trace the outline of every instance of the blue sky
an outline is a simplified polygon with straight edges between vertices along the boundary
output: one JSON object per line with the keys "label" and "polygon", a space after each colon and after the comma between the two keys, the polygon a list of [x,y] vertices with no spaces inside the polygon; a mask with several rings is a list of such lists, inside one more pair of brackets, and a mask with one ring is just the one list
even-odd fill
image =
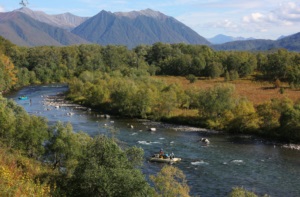
{"label": "blue sky", "polygon": [[[282,35],[289,35],[300,32],[300,0],[289,0],[285,1],[279,0],[212,0],[137,0],[70,0],[28,0],[29,3],[28,8],[37,11],[42,11],[48,14],[59,14],[67,12],[80,16],[94,16],[102,10],[114,12],[123,12],[143,10],[149,8],[173,17],[190,27],[204,37],[209,38],[219,34],[223,34],[231,36],[235,36],[250,37],[268,39],[276,39]],[[0,12],[8,12],[20,8],[19,0],[0,0]]]}

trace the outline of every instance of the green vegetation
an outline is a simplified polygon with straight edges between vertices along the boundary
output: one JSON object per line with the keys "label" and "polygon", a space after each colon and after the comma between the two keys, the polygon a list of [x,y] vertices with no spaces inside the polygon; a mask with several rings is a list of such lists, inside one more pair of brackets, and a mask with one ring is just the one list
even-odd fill
{"label": "green vegetation", "polygon": [[[121,148],[116,142],[114,138],[110,138],[103,136],[97,136],[93,139],[83,132],[75,133],[70,124],[63,124],[59,122],[52,127],[48,127],[45,119],[29,115],[12,101],[0,97],[0,156],[1,160],[0,165],[0,195],[5,196],[111,196],[157,196],[155,189],[151,187],[142,173],[140,168],[143,164],[143,158],[144,154],[142,148],[132,147]],[[179,182],[176,187],[185,187],[188,196],[189,188],[185,183]],[[174,168],[175,172],[179,172],[180,176],[184,176],[179,169]],[[169,180],[165,180],[167,185]],[[169,181],[173,183],[174,179]]]}
{"label": "green vegetation", "polygon": [[51,196],[51,185],[45,181],[41,181],[40,175],[50,173],[51,169],[47,167],[42,165],[38,162],[32,159],[22,156],[19,151],[12,150],[8,148],[1,144],[0,147],[0,195],[3,196]]}
{"label": "green vegetation", "polygon": [[[225,78],[229,75],[231,80],[245,77],[256,74],[261,78],[273,82],[277,79],[283,82],[287,82],[297,88],[300,83],[300,57],[299,53],[291,52],[282,49],[265,52],[239,52],[215,51],[206,46],[181,44],[170,44],[156,43],[151,46],[141,45],[129,51],[125,46],[113,46],[85,45],[62,47],[55,47],[45,46],[29,48],[19,47],[13,45],[7,41],[1,38],[0,43],[1,63],[1,67],[5,76],[14,65],[17,71],[17,84],[13,84],[14,88],[33,83],[65,82],[74,77],[78,77],[83,71],[110,73],[114,71],[119,71],[122,75],[131,77],[137,75],[163,75],[184,76],[193,75],[197,77],[208,77],[213,78],[221,76]],[[11,64],[8,63],[5,57],[10,59]],[[5,90],[2,86],[1,91]]]}
{"label": "green vegetation", "polygon": [[[253,76],[260,80],[275,82],[278,87],[281,83],[288,83],[294,90],[300,86],[300,54],[281,50],[256,53],[214,51],[206,46],[155,43],[152,47],[142,45],[130,50],[123,46],[111,46],[85,45],[62,47],[51,47],[47,46],[30,48],[18,47],[0,37],[0,92],[4,93],[30,84],[65,82],[69,84],[68,98],[75,102],[108,112],[130,117],[139,117],[158,120],[168,120],[222,130],[232,133],[249,133],[291,142],[300,142],[300,101],[282,100],[275,99],[256,105],[236,94],[234,86],[226,84],[218,85],[208,89],[202,88],[186,89],[175,83],[169,84],[151,76],[158,75],[187,76],[191,83],[200,78],[212,79],[222,77],[227,81]],[[101,136],[92,139],[84,133],[74,133],[71,125],[58,123],[53,127],[49,128],[46,120],[40,117],[29,115],[22,108],[0,96],[0,139],[4,147],[20,151],[23,156],[46,162],[52,167],[52,171],[40,172],[29,180],[37,192],[44,192],[45,196],[49,195],[84,196],[96,195],[103,196],[164,196],[177,195],[171,190],[166,191],[155,184],[162,182],[162,175],[171,176],[165,184],[175,185],[183,193],[177,194],[187,196],[189,191],[184,178],[178,169],[164,169],[156,177],[152,177],[155,189],[150,187],[141,173],[139,165],[143,154],[141,150],[135,147],[125,149],[120,148],[114,140]],[[4,163],[0,176],[7,176],[7,170]],[[11,190],[4,194],[15,195],[19,190]],[[179,109],[188,113],[183,116],[176,113]],[[189,115],[190,111],[197,111],[196,115]],[[14,171],[19,171],[22,166],[15,167]],[[9,182],[15,178],[9,177]]]}
{"label": "green vegetation", "polygon": [[140,148],[133,147],[123,151],[113,140],[103,136],[100,136],[93,139],[93,140],[87,147],[87,149],[84,154],[84,159],[80,161],[74,172],[71,182],[72,187],[71,196],[117,196],[115,197],[124,196],[146,196],[149,194],[154,194],[154,190],[149,186],[140,170],[135,166],[139,166],[142,164],[143,156],[143,150]]}
{"label": "green vegetation", "polygon": [[[233,188],[232,192],[229,195],[229,197],[258,197],[255,193],[245,190],[244,188],[236,187],[237,188]],[[268,195],[264,195],[263,197],[269,197]]]}
{"label": "green vegetation", "polygon": [[[286,100],[276,101],[274,99],[256,106],[244,98],[240,98],[234,91],[234,87],[224,86],[217,86],[208,90],[199,88],[185,89],[176,83],[168,84],[158,79],[153,79],[152,75],[163,75],[186,76],[191,83],[195,83],[197,78],[210,78],[223,77],[227,82],[252,75],[259,80],[266,80],[275,83],[275,87],[279,88],[278,92],[284,95],[285,90],[281,87],[281,83],[289,83],[291,88],[298,88],[300,84],[300,54],[280,49],[272,51],[255,53],[245,52],[214,51],[206,46],[179,44],[169,44],[157,43],[151,46],[142,45],[130,50],[123,46],[113,46],[85,45],[62,47],[52,47],[46,46],[30,48],[18,47],[1,38],[0,43],[0,70],[1,82],[0,91],[4,92],[30,84],[35,83],[68,82],[70,89],[68,98],[75,102],[111,113],[132,117],[139,117],[160,120],[172,120],[178,123],[184,123],[237,133],[248,133],[262,135],[288,141],[299,142],[299,125],[294,121],[299,116],[298,101],[289,101],[290,107],[280,109],[276,107],[271,117],[261,110],[268,106],[268,102],[276,103],[276,105],[285,105]],[[186,112],[198,110],[198,116],[189,117],[187,112],[186,118],[176,112],[182,110]],[[268,119],[274,120],[277,124],[270,124],[269,128],[264,121]]]}
{"label": "green vegetation", "polygon": [[159,195],[157,196],[166,197],[171,197],[175,196],[188,197],[190,189],[188,185],[187,186],[187,181],[182,171],[175,167],[171,166],[164,166],[161,171],[155,177],[154,175],[150,176],[150,179],[154,182],[154,186]]}

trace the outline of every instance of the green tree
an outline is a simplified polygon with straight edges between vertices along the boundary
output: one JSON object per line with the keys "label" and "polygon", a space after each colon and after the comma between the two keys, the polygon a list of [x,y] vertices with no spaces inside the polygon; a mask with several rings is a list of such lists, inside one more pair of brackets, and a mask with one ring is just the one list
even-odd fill
{"label": "green tree", "polygon": [[207,90],[204,90],[200,92],[199,100],[198,101],[199,113],[201,117],[210,118],[216,118],[221,116],[221,114],[227,110],[229,110],[233,109],[235,105],[234,92],[234,86],[230,85],[217,85]]}
{"label": "green tree", "polygon": [[150,179],[153,181],[155,189],[158,193],[158,196],[165,197],[172,197],[176,196],[187,197],[189,196],[190,189],[187,183],[187,181],[183,172],[179,169],[175,167],[166,165],[161,170],[156,176],[152,175],[150,175]]}
{"label": "green tree", "polygon": [[191,74],[190,74],[186,76],[186,79],[190,81],[190,83],[192,83],[196,82],[197,78],[195,75]]}
{"label": "green tree", "polygon": [[207,126],[211,128],[220,129],[221,129],[225,128],[228,123],[228,120],[231,119],[232,114],[232,110],[235,106],[236,104],[234,96],[234,86],[230,85],[217,85],[210,89],[201,91],[199,96],[198,105],[198,109],[200,118],[206,121]]}
{"label": "green tree", "polygon": [[290,141],[299,142],[300,140],[300,121],[299,123],[300,117],[300,103],[299,100],[296,104],[290,103],[291,105],[285,108],[282,112],[279,120],[280,124],[280,136],[284,137],[286,140]]}
{"label": "green tree", "polygon": [[212,78],[216,78],[221,76],[224,72],[222,64],[218,62],[214,62],[210,63],[206,68],[206,70],[207,76],[208,76]]}
{"label": "green tree", "polygon": [[9,57],[2,54],[0,54],[0,92],[4,91],[5,92],[11,89],[12,89],[13,85],[15,85],[17,82],[17,75],[16,77],[17,72],[12,61],[11,61]]}
{"label": "green tree", "polygon": [[260,124],[260,128],[266,131],[269,131],[274,130],[274,129],[279,127],[280,125],[279,119],[281,114],[277,109],[276,103],[274,101],[271,101],[264,103],[257,106],[257,112],[261,120]]}
{"label": "green tree", "polygon": [[[71,196],[114,196],[118,197],[137,196],[148,196],[151,189],[140,170],[135,168],[135,162],[140,162],[138,158],[143,158],[139,155],[143,153],[140,151],[132,150],[123,151],[113,140],[103,136],[96,136],[93,140],[87,147],[84,159],[82,159],[75,170],[73,178],[71,182]],[[133,159],[131,155],[138,152]]]}
{"label": "green tree", "polygon": [[52,136],[49,141],[47,145],[47,152],[48,158],[53,164],[53,169],[59,169],[64,166],[65,170],[65,174],[70,177],[77,165],[79,160],[83,157],[83,153],[86,146],[91,140],[87,134],[83,133],[74,133],[72,127],[70,123],[65,124],[58,122],[50,131]]}
{"label": "green tree", "polygon": [[4,143],[8,145],[9,147],[13,147],[15,140],[15,134],[16,130],[15,128],[16,122],[16,118],[14,112],[8,105],[8,104],[7,100],[0,95],[0,136]]}
{"label": "green tree", "polygon": [[259,128],[260,120],[252,103],[248,101],[245,99],[242,99],[238,100],[236,105],[234,109],[232,110],[233,118],[230,122],[228,128],[229,126],[228,130],[231,132],[236,132],[240,133],[253,132],[258,130]]}
{"label": "green tree", "polygon": [[287,69],[288,67],[291,63],[291,54],[290,54],[285,50],[281,49],[276,52],[278,53],[273,53],[268,55],[268,60],[265,67],[262,68],[265,78],[272,80],[278,79],[282,80],[286,79],[287,75]]}
{"label": "green tree", "polygon": [[29,116],[25,111],[24,113],[20,113],[16,115],[18,124],[16,124],[16,130],[19,132],[16,132],[16,145],[17,147],[26,151],[28,156],[30,157],[39,158],[44,154],[44,142],[49,139],[48,132],[47,133],[48,127],[47,122],[45,118],[36,116]]}

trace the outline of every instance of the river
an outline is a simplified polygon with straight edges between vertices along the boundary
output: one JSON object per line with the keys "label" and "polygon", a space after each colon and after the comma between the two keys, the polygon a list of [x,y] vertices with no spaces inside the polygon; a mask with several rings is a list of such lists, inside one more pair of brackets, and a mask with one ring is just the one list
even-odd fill
{"label": "river", "polygon": [[[250,136],[234,136],[210,134],[192,129],[186,128],[182,132],[179,126],[174,126],[161,123],[142,120],[117,118],[113,117],[107,119],[100,117],[100,114],[72,107],[61,107],[57,109],[53,106],[45,105],[45,100],[47,97],[67,90],[67,86],[61,85],[51,85],[47,86],[29,86],[9,95],[8,98],[14,99],[19,105],[23,106],[28,113],[45,117],[49,120],[49,125],[59,121],[72,123],[75,132],[82,131],[86,132],[92,136],[99,134],[114,136],[125,145],[142,147],[145,152],[145,163],[142,171],[148,176],[148,175],[157,173],[163,166],[169,164],[149,163],[146,158],[163,148],[164,152],[174,152],[176,156],[182,158],[182,161],[173,165],[181,169],[186,176],[191,190],[190,195],[195,196],[208,197],[225,196],[231,191],[232,187],[241,186],[260,195],[264,194],[268,194],[274,197],[300,197],[300,151],[286,149]],[[207,137],[211,143],[207,146],[198,142],[201,137]],[[18,96],[27,95],[32,100],[18,100]],[[157,130],[153,132],[147,130],[151,127],[155,127]]]}

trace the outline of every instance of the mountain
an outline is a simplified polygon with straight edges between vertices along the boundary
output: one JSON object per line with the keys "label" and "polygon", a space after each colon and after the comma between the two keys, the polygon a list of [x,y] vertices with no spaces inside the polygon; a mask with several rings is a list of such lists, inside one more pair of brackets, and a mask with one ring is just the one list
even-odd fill
{"label": "mountain", "polygon": [[274,43],[269,46],[269,47],[274,48],[284,48],[288,50],[295,51],[300,51],[300,32],[289,36],[287,36],[275,41]]}
{"label": "mountain", "polygon": [[93,43],[97,43],[103,45],[113,44],[120,45],[125,45],[130,48],[142,44],[148,44],[150,45],[156,42],[173,43],[202,44],[210,44],[207,40],[182,23],[171,17],[165,15],[159,12],[148,9],[147,10],[128,12],[120,12],[112,13],[103,10],[95,16],[90,18],[71,31],[73,33]]}
{"label": "mountain", "polygon": [[213,44],[221,44],[229,42],[238,41],[249,40],[253,40],[256,38],[250,38],[238,37],[234,37],[221,34],[219,34],[211,38],[207,39],[207,40]]}
{"label": "mountain", "polygon": [[21,12],[27,15],[36,20],[41,22],[46,23],[53,26],[58,27],[65,29],[72,29],[79,25],[83,22],[89,18],[87,17],[81,17],[73,15],[74,14],[67,13],[56,15],[49,15],[41,11],[33,11],[26,7],[23,7],[21,8],[13,11],[16,12]]}
{"label": "mountain", "polygon": [[95,43],[103,45],[113,44],[116,45],[125,45],[130,48],[142,44],[152,44],[156,42],[173,43],[202,44],[210,44],[207,40],[182,23],[171,17],[165,15],[159,12],[148,9],[147,10],[128,12],[118,12],[114,13],[103,11],[91,18],[85,17],[79,17],[68,13],[56,15],[48,15],[43,12],[31,10],[25,7],[12,11],[13,12],[0,13],[0,35],[18,45],[27,46],[52,45],[60,46],[64,45],[88,43]]}
{"label": "mountain", "polygon": [[282,35],[276,39],[279,40],[288,36]]}
{"label": "mountain", "polygon": [[50,45],[57,46],[79,44],[88,43],[87,41],[75,35],[64,29],[53,26],[36,20],[32,18],[26,14],[21,12],[17,12],[13,11],[14,12],[0,13],[0,35],[17,45],[24,46],[33,46]]}
{"label": "mountain", "polygon": [[[25,7],[11,12],[0,13],[0,35],[15,44],[23,46],[36,46],[47,45],[60,46],[89,43],[94,43],[104,45],[125,45],[130,48],[143,44],[151,45],[156,42],[171,43],[182,43],[208,45],[216,50],[269,50],[275,48],[283,48],[294,51],[300,51],[300,33],[289,36],[283,37],[277,40],[267,40],[236,37],[232,37],[220,34],[211,39],[212,43],[220,43],[225,42],[227,43],[210,45],[211,43],[188,27],[174,18],[150,9],[128,12],[108,12],[103,10],[93,17],[79,17],[68,13],[56,15],[48,15],[43,12],[33,11]],[[239,40],[237,41],[227,42],[231,40]]]}
{"label": "mountain", "polygon": [[252,50],[250,51],[261,50],[267,50],[269,49],[269,45],[270,45],[275,41],[270,40],[256,39],[256,40],[238,41],[229,42],[222,44],[216,45],[212,45],[212,48],[216,50],[230,50],[243,51],[241,50],[247,51]]}
{"label": "mountain", "polygon": [[254,51],[263,50],[269,50],[277,48],[283,48],[292,51],[300,51],[300,32],[289,36],[287,36],[278,40],[267,40],[261,39],[242,41],[237,41],[225,43],[224,44],[212,45],[211,47],[216,50],[250,50]]}

